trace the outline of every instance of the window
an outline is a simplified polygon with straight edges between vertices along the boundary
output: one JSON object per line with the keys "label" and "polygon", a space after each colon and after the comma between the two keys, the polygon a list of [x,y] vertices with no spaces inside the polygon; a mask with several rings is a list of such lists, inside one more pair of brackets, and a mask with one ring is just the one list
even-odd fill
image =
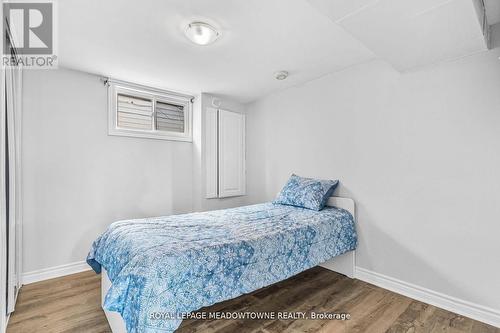
{"label": "window", "polygon": [[108,81],[109,85],[109,134],[113,135],[181,141],[192,142],[192,104],[191,102],[192,96],[169,92],[123,82],[115,81]]}

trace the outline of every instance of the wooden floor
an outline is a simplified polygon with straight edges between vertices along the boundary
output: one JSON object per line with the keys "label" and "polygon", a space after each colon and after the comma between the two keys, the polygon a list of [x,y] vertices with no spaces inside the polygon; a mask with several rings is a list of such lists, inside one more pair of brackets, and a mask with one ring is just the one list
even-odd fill
{"label": "wooden floor", "polygon": [[[351,314],[351,319],[347,321],[327,320],[270,320],[264,321],[250,320],[238,321],[230,320],[206,321],[185,320],[177,332],[212,332],[243,333],[248,332],[263,333],[286,332],[367,332],[371,333],[386,332],[394,333],[399,332],[417,333],[421,332],[480,333],[500,333],[499,329],[411,299],[354,279],[350,279],[322,268],[317,267],[282,282],[235,299],[220,303],[202,310],[207,311],[265,311],[342,312]],[[94,333],[111,332],[100,305],[100,277],[91,271],[24,286],[20,292],[16,310],[10,319],[7,332],[12,333],[51,332],[49,333],[76,332]]]}

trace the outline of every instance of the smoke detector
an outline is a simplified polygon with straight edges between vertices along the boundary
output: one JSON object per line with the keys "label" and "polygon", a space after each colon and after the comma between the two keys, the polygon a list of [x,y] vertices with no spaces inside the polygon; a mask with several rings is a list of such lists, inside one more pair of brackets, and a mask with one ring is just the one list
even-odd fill
{"label": "smoke detector", "polygon": [[286,71],[278,71],[274,73],[274,75],[275,79],[280,80],[284,80],[288,77],[289,73]]}

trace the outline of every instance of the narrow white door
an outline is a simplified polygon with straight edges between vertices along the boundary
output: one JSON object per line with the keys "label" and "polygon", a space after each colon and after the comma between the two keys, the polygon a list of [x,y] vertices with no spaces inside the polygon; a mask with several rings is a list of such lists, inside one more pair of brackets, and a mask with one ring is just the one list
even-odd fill
{"label": "narrow white door", "polygon": [[234,196],[244,195],[246,190],[245,177],[245,115],[239,113],[223,110],[219,110],[218,115],[218,193],[220,198]]}
{"label": "narrow white door", "polygon": [[20,73],[18,69],[14,68],[7,68],[6,71],[6,130],[7,134],[6,139],[6,161],[8,165],[8,171],[6,179],[6,183],[8,191],[6,196],[7,200],[6,210],[7,216],[7,234],[8,238],[7,257],[7,313],[14,312],[18,286],[18,247],[19,237],[18,228],[19,186],[19,177],[18,172],[19,156],[18,133],[19,129],[20,105],[17,97],[20,92],[17,82],[19,81]]}
{"label": "narrow white door", "polygon": [[[5,330],[7,309],[6,307],[7,299],[7,226],[6,203],[5,199],[7,195],[6,190],[5,167],[6,139],[5,131],[6,119],[5,94],[5,68],[1,67],[0,70],[0,329],[1,333]],[[1,43],[0,48],[3,48],[3,43]],[[0,12],[2,11],[2,7],[0,7]]]}

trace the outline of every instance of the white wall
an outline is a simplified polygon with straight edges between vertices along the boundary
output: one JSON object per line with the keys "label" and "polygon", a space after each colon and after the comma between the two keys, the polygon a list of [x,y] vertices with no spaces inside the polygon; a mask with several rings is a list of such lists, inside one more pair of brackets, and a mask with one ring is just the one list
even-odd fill
{"label": "white wall", "polygon": [[251,203],[272,199],[292,172],[305,176],[323,178],[339,178],[342,184],[336,194],[355,198],[358,210],[358,228],[360,239],[357,263],[360,267],[462,299],[500,310],[500,268],[498,261],[500,250],[500,172],[500,50],[496,49],[459,60],[401,74],[385,63],[376,61],[348,69],[272,95],[248,106],[247,114],[248,188]]}
{"label": "white wall", "polygon": [[122,219],[186,212],[193,210],[193,144],[189,143],[113,136],[107,136],[107,108],[106,89],[96,76],[70,70],[61,69],[45,71],[26,70],[24,82],[23,138],[23,180],[24,256],[23,271],[26,272],[84,260],[92,242],[110,223]]}

